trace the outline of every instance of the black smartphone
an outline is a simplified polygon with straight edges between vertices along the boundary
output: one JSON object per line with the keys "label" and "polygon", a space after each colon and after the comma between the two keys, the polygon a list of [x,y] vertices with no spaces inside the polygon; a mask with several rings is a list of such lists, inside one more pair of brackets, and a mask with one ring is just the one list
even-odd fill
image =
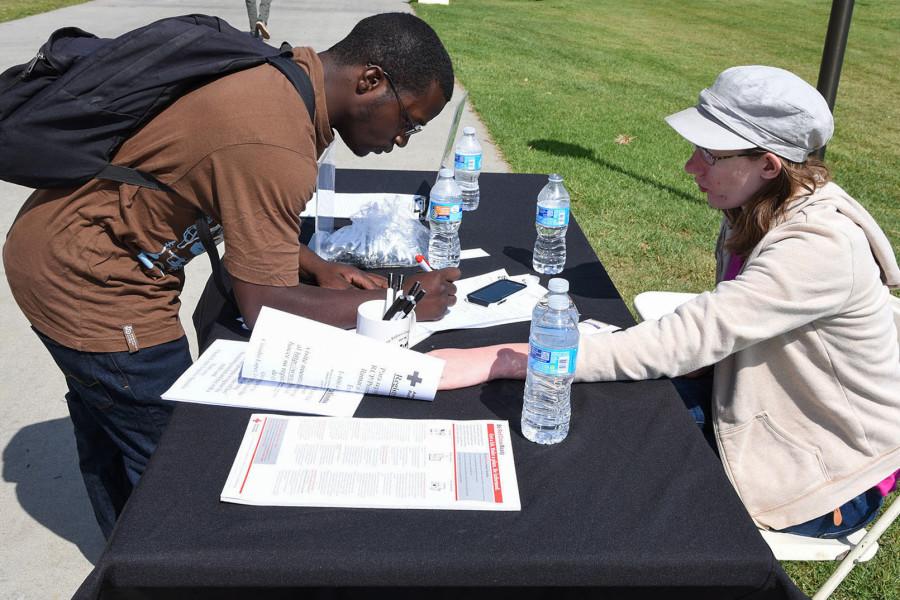
{"label": "black smartphone", "polygon": [[478,289],[467,295],[467,301],[483,306],[488,306],[503,302],[508,297],[526,287],[526,284],[507,279],[500,279]]}

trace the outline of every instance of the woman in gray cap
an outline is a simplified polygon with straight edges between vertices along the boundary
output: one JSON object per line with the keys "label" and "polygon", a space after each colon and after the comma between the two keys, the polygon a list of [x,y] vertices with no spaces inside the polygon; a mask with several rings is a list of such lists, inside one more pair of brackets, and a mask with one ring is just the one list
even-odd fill
{"label": "woman in gray cap", "polygon": [[[724,212],[717,248],[717,286],[682,304],[673,312],[613,334],[581,335],[575,381],[633,380],[682,376],[711,366],[714,372],[707,412],[719,454],[727,474],[754,520],[762,527],[817,537],[839,537],[868,524],[895,482],[900,464],[900,308],[888,290],[900,287],[900,270],[888,239],[866,210],[830,179],[827,168],[809,155],[827,143],[833,132],[833,118],[825,100],[812,86],[788,71],[766,66],[741,66],[723,71],[711,87],[702,91],[696,106],[666,117],[667,123],[696,147],[685,166],[712,207]],[[447,360],[442,388],[456,388],[500,378],[525,378],[528,359],[528,344],[511,344],[464,350],[441,350],[433,353]]]}

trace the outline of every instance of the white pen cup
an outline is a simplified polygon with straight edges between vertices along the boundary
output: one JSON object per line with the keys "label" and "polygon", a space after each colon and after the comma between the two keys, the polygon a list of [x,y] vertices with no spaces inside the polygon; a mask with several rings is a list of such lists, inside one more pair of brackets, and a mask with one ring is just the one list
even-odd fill
{"label": "white pen cup", "polygon": [[376,340],[406,348],[409,346],[409,340],[415,325],[415,311],[411,311],[406,318],[384,321],[385,304],[384,300],[370,300],[359,305],[357,313],[357,333]]}

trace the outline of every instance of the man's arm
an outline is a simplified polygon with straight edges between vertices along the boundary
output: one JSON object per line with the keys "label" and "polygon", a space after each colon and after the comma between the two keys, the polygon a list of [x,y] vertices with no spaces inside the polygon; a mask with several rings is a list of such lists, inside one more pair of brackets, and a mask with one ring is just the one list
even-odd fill
{"label": "man's arm", "polygon": [[[351,287],[344,289],[330,289],[304,284],[292,287],[279,287],[254,284],[232,277],[235,296],[247,327],[252,328],[262,306],[267,306],[343,328],[355,327],[357,306],[365,301],[384,298],[385,292],[381,289],[362,289]],[[459,269],[449,268],[407,277],[405,286],[407,290],[418,280],[427,293],[416,309],[417,319],[424,321],[440,319],[456,301],[456,288],[453,282],[461,276]]]}

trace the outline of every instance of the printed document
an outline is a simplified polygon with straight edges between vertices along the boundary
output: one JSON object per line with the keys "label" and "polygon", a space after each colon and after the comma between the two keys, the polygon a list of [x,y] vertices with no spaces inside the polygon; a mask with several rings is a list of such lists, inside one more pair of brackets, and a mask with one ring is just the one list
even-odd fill
{"label": "printed document", "polygon": [[362,398],[362,393],[332,390],[241,378],[240,371],[249,343],[240,341],[216,340],[196,361],[162,396],[165,400],[196,403],[331,416],[353,416]]}
{"label": "printed document", "polygon": [[385,343],[309,319],[267,307],[263,307],[256,321],[244,359],[241,375],[246,378],[322,388],[433,401],[445,362],[441,359]]}
{"label": "printed document", "polygon": [[222,501],[253,505],[517,511],[521,509],[508,421],[475,421],[324,418],[253,414],[221,495]]}

